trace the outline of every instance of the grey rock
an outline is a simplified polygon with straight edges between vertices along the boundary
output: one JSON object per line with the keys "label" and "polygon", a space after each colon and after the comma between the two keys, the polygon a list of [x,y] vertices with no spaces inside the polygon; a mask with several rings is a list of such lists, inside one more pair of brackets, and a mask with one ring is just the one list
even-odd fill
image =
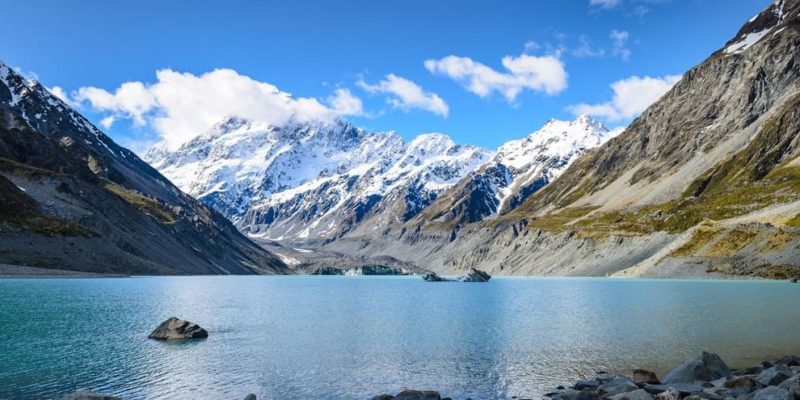
{"label": "grey rock", "polygon": [[674,388],[670,388],[659,393],[655,394],[654,398],[657,400],[680,400],[681,396],[680,392]]}
{"label": "grey rock", "polygon": [[774,386],[772,386],[759,390],[753,395],[753,400],[793,400],[793,396],[786,389],[782,389]]}
{"label": "grey rock", "polygon": [[553,394],[552,399],[565,400],[598,400],[598,395],[591,391],[587,391],[571,389],[565,389]]}
{"label": "grey rock", "polygon": [[785,380],[778,385],[778,387],[786,389],[796,386],[796,387],[800,387],[800,374],[796,374]]}
{"label": "grey rock", "polygon": [[244,398],[244,400],[257,400],[257,396],[255,394],[251,393]]}
{"label": "grey rock", "polygon": [[431,272],[423,275],[423,279],[426,281],[431,282],[448,282],[453,280],[445,278],[444,278],[433,272]]}
{"label": "grey rock", "polygon": [[656,374],[653,372],[642,369],[637,369],[633,371],[633,379],[635,383],[640,384],[659,384],[660,381]]}
{"label": "grey rock", "polygon": [[698,393],[703,391],[704,387],[702,385],[694,383],[677,383],[673,384],[657,384],[659,385],[648,384],[644,386],[644,390],[654,394],[663,392],[672,389],[678,391],[681,395],[686,396],[692,394]]}
{"label": "grey rock", "polygon": [[763,386],[773,386],[777,385],[791,377],[793,374],[791,370],[785,365],[777,365],[765,370],[760,374],[758,376],[756,380]]}
{"label": "grey rock", "polygon": [[175,317],[171,317],[159,325],[148,337],[149,339],[164,340],[174,340],[185,339],[204,338],[208,337],[208,332],[195,323],[187,321],[181,320]]}
{"label": "grey rock", "polygon": [[598,391],[601,397],[610,396],[633,391],[640,388],[629,378],[619,376],[621,377],[616,377],[605,383],[599,386]]}
{"label": "grey rock", "polygon": [[600,381],[595,379],[596,380],[583,380],[577,381],[573,387],[574,389],[579,390],[595,390],[599,387],[601,383]]}
{"label": "grey rock", "polygon": [[79,391],[70,395],[65,398],[67,400],[121,400],[121,397],[114,396],[96,393],[88,391]]}
{"label": "grey rock", "polygon": [[405,390],[395,396],[393,400],[441,400],[440,393],[433,391]]}
{"label": "grey rock", "polygon": [[776,366],[777,365],[786,365],[791,367],[796,366],[800,366],[800,357],[794,355],[790,355],[781,358],[775,361]]}
{"label": "grey rock", "polygon": [[490,275],[484,272],[474,268],[472,268],[470,272],[465,276],[458,279],[461,282],[487,282],[491,279]]}
{"label": "grey rock", "polygon": [[622,393],[608,397],[611,400],[652,400],[653,398],[651,394],[642,389],[639,389],[628,392]]}
{"label": "grey rock", "polygon": [[382,395],[375,396],[370,400],[393,400],[394,398],[394,396],[386,394],[382,394]]}
{"label": "grey rock", "polygon": [[667,384],[674,383],[692,383],[700,381],[710,381],[731,375],[732,373],[730,369],[718,355],[710,353],[704,351],[698,356],[688,360],[665,375],[662,382]]}
{"label": "grey rock", "polygon": [[759,387],[759,384],[755,376],[751,375],[740,376],[734,377],[725,381],[724,387],[729,388],[734,388],[752,390]]}

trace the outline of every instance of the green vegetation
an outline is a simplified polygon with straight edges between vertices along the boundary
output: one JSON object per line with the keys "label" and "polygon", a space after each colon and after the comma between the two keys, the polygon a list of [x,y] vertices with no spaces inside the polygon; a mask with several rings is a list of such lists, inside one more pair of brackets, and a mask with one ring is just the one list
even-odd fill
{"label": "green vegetation", "polygon": [[109,192],[115,195],[135,207],[142,212],[147,214],[155,218],[159,221],[166,224],[171,224],[176,222],[177,218],[173,212],[156,200],[145,196],[139,193],[121,186],[111,181],[106,181],[104,187]]}
{"label": "green vegetation", "polygon": [[671,253],[670,255],[674,257],[685,257],[692,256],[698,253],[700,249],[707,245],[716,238],[717,238],[720,232],[720,228],[710,227],[699,227],[692,235],[692,237],[682,246]]}

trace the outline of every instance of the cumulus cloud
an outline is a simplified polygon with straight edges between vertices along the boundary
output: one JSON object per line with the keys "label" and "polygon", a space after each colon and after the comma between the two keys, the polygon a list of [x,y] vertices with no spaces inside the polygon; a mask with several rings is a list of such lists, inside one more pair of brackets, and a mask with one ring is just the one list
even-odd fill
{"label": "cumulus cloud", "polygon": [[431,112],[441,116],[446,117],[449,112],[449,108],[445,101],[439,96],[432,92],[427,92],[415,82],[393,74],[388,74],[384,79],[375,84],[369,84],[362,80],[357,81],[357,85],[369,93],[383,93],[391,96],[386,100],[392,107],[407,111],[413,109],[419,109]]}
{"label": "cumulus cloud", "polygon": [[612,41],[612,54],[621,58],[626,61],[630,58],[631,52],[626,46],[627,42],[629,38],[629,32],[625,31],[612,30],[609,36]]}
{"label": "cumulus cloud", "polygon": [[568,110],[577,115],[587,114],[603,118],[609,121],[629,120],[637,116],[658,99],[680,80],[681,75],[669,75],[664,77],[634,76],[611,83],[614,94],[610,101],[596,104],[579,104],[568,107]]}
{"label": "cumulus cloud", "polygon": [[276,125],[285,123],[292,119],[303,121],[332,119],[336,117],[363,114],[362,102],[347,89],[337,89],[324,103],[315,98],[295,97],[271,84],[255,80],[230,69],[219,69],[199,75],[179,72],[169,69],[163,69],[156,72],[156,83],[127,82],[112,91],[94,87],[82,87],[72,94],[72,100],[107,115],[100,124],[109,127],[118,119],[131,119],[136,125],[152,127],[168,146],[173,148],[203,132],[211,126],[228,117],[239,117]]}
{"label": "cumulus cloud", "polygon": [[503,57],[502,64],[507,72],[501,72],[479,62],[474,61],[470,58],[451,55],[438,60],[432,59],[426,60],[424,64],[427,70],[434,74],[445,76],[457,81],[469,91],[481,97],[486,97],[495,92],[501,93],[508,102],[513,102],[522,90],[529,90],[541,92],[551,95],[559,93],[567,87],[567,73],[561,60],[556,55],[538,56],[524,54],[516,57],[512,56]]}

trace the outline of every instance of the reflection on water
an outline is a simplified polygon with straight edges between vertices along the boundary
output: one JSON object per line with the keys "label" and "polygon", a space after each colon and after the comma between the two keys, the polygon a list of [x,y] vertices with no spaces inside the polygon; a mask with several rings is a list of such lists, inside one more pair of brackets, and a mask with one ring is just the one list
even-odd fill
{"label": "reflection on water", "polygon": [[[537,397],[554,386],[592,375],[598,368],[618,373],[641,367],[662,372],[703,349],[717,352],[732,365],[749,365],[773,356],[800,352],[800,286],[782,282],[642,281],[599,279],[526,279],[498,278],[484,284],[428,283],[413,277],[167,277],[71,280],[0,280],[0,398],[57,397],[81,388],[119,395],[127,399],[240,398],[251,391],[263,399],[325,398],[358,399],[406,388],[431,388],[457,398],[484,398]],[[199,323],[211,333],[207,340],[179,343],[148,341],[145,336],[161,321],[172,315]]]}

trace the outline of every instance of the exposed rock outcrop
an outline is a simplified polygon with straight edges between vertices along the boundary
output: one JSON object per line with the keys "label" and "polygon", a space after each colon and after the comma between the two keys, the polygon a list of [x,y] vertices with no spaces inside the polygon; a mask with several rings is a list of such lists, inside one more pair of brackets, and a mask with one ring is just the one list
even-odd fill
{"label": "exposed rock outcrop", "polygon": [[208,338],[208,332],[195,323],[187,321],[181,320],[175,317],[171,317],[160,324],[148,337],[149,339],[162,340],[176,340],[187,339]]}

